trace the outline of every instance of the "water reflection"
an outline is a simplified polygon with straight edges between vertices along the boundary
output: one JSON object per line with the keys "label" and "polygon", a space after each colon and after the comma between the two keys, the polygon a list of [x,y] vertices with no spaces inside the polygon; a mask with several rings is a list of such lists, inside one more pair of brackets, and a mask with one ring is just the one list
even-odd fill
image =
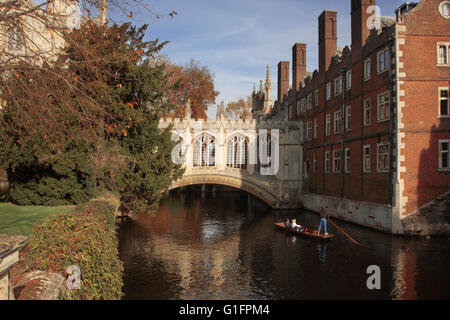
{"label": "water reflection", "polygon": [[[329,232],[336,233],[336,238],[326,243],[312,239],[292,237],[273,229],[273,223],[294,217],[301,225],[316,228],[318,219],[317,215],[305,212],[272,212],[257,200],[243,193],[217,193],[213,194],[187,193],[172,194],[161,203],[158,214],[154,217],[143,214],[122,224],[120,230],[120,255],[125,264],[124,289],[126,299],[356,299],[449,299],[449,239],[424,240],[395,237],[341,222],[340,226],[357,240],[365,243],[368,247],[358,247],[331,227]],[[367,267],[374,264],[380,266],[382,273],[382,291],[371,291],[366,288]]]}
{"label": "water reflection", "polygon": [[318,258],[321,263],[325,263],[326,261],[326,243],[322,242],[318,242],[317,247],[318,254]]}

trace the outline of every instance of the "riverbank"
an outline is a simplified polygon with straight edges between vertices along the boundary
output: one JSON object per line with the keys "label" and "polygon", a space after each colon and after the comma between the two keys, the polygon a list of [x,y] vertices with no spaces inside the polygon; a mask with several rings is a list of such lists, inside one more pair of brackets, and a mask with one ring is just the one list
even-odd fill
{"label": "riverbank", "polygon": [[[78,206],[64,214],[50,216],[33,227],[28,244],[21,252],[19,264],[10,272],[16,298],[29,300],[52,299],[88,300],[97,299],[110,300],[122,298],[122,275],[123,267],[118,255],[118,243],[115,218],[118,207],[118,201],[112,194],[91,201],[83,205]],[[66,288],[66,281],[71,275],[73,280],[73,288]],[[71,274],[69,266],[76,272]]]}

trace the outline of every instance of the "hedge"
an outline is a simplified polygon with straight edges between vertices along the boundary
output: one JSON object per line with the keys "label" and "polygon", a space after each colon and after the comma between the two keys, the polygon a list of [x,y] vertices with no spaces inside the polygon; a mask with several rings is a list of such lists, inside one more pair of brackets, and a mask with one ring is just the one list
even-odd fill
{"label": "hedge", "polygon": [[26,262],[29,269],[57,272],[67,276],[66,271],[68,266],[74,265],[79,266],[81,273],[81,290],[66,290],[60,295],[60,299],[89,300],[112,300],[121,299],[123,295],[122,291],[123,283],[122,279],[123,265],[119,258],[118,249],[118,239],[116,231],[115,214],[115,204],[107,199],[96,199],[78,207],[68,214],[47,219],[33,228],[33,234],[30,241],[30,249]]}

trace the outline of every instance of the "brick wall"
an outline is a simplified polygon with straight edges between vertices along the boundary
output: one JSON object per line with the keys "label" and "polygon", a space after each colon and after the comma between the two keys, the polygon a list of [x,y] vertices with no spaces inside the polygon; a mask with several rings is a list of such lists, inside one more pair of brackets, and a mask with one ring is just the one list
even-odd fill
{"label": "brick wall", "polygon": [[402,212],[403,216],[409,215],[441,195],[450,189],[450,171],[439,171],[438,157],[439,153],[438,139],[450,139],[450,117],[439,117],[438,109],[438,87],[450,87],[450,66],[437,66],[437,42],[450,42],[450,19],[444,19],[439,12],[439,6],[442,1],[436,0],[423,0],[411,11],[405,16],[401,25],[402,30],[399,34],[401,56],[400,60],[402,69],[400,69],[402,84],[399,89],[405,93],[401,99],[404,103],[404,108],[402,121],[404,128],[400,129],[405,135],[403,139],[405,146],[401,153],[404,159],[400,164],[407,170],[401,173],[401,177],[404,182],[403,196],[407,199]]}

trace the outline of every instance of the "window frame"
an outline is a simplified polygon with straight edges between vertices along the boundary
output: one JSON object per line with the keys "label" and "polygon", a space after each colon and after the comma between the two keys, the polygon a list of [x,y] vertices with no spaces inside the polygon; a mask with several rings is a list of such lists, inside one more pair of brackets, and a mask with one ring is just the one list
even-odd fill
{"label": "window frame", "polygon": [[313,106],[312,105],[312,94],[308,94],[306,99],[307,99],[306,105],[307,109],[307,110],[311,110]]}
{"label": "window frame", "polygon": [[[363,103],[364,104],[364,108],[363,123],[365,127],[370,126],[371,124],[371,104],[371,98],[369,97],[370,98],[366,98]],[[367,115],[366,111],[368,110],[369,112],[368,111],[369,118],[367,122],[366,119],[367,121],[366,115]],[[366,106],[366,102],[369,102],[368,106],[367,104]]]}
{"label": "window frame", "polygon": [[345,119],[344,123],[345,129],[346,132],[351,131],[351,105],[349,105],[345,107]]}
{"label": "window frame", "polygon": [[[450,117],[450,87],[439,87],[438,90],[438,117],[444,118],[449,117]],[[447,99],[447,114],[442,114],[441,111],[441,101],[446,99],[441,97],[441,92],[443,91],[447,91],[447,96],[446,101]]]}
{"label": "window frame", "polygon": [[[437,66],[450,66],[450,42],[437,42],[437,47],[436,45],[437,51]],[[440,56],[441,58],[440,51],[440,47],[441,47],[444,46],[446,47],[446,63],[440,63]]]}
{"label": "window frame", "polygon": [[302,98],[301,101],[301,113],[305,113],[307,111],[306,108],[306,98]]}
{"label": "window frame", "polygon": [[307,121],[306,135],[306,139],[307,141],[311,141],[313,136],[313,123],[314,122],[310,121],[308,123]]}
{"label": "window frame", "polygon": [[[371,58],[367,58],[369,59],[364,60],[363,75],[364,81],[367,81],[371,79]],[[368,73],[369,73],[367,76],[367,66],[369,67],[368,69]]]}
{"label": "window frame", "polygon": [[[438,144],[438,170],[441,171],[450,171],[450,139],[439,139]],[[443,167],[443,161],[442,156],[444,152],[447,154],[447,167]],[[443,143],[447,143],[447,150],[445,151],[442,150],[442,144],[445,144]]]}
{"label": "window frame", "polygon": [[314,119],[314,123],[313,136],[314,140],[317,140],[318,138],[318,119]]}
{"label": "window frame", "polygon": [[326,114],[325,121],[326,125],[325,123],[325,134],[326,136],[330,136],[331,134],[331,113],[327,113],[329,114]]}
{"label": "window frame", "polygon": [[352,80],[352,70],[348,70],[350,71],[347,71],[346,78],[346,89],[347,91],[351,90]]}
{"label": "window frame", "polygon": [[[386,168],[380,169],[380,156],[387,156],[387,162],[389,167],[390,158],[390,142],[381,142],[377,144],[377,172],[380,173],[389,173],[390,171],[390,167]],[[380,154],[380,147],[382,147],[382,146],[386,147],[386,152],[382,154]]]}
{"label": "window frame", "polygon": [[324,156],[324,172],[328,174],[329,172],[330,174],[330,151],[325,151]]}
{"label": "window frame", "polygon": [[334,96],[336,97],[342,94],[343,88],[343,82],[342,75],[334,79]]}
{"label": "window frame", "polygon": [[[342,132],[342,110],[338,110],[334,112],[333,125],[333,130],[334,134],[338,134]],[[339,130],[337,130],[337,123],[339,126]],[[338,113],[340,117],[338,119],[337,117]]]}
{"label": "window frame", "polygon": [[[377,68],[378,74],[380,74],[390,70],[390,56],[389,47],[387,47],[377,52]],[[383,57],[384,69],[380,69],[380,54],[383,54]],[[387,55],[387,60],[386,57],[386,53]]]}
{"label": "window frame", "polygon": [[[363,145],[363,173],[370,173],[371,171],[371,145],[369,144],[367,145]],[[368,169],[366,166],[366,158],[368,158]],[[366,155],[366,150],[369,150],[368,155]]]}
{"label": "window frame", "polygon": [[[342,172],[342,165],[341,150],[339,149],[335,150],[333,150],[333,173],[337,174]],[[337,167],[336,164],[339,164],[339,168],[335,168]],[[336,156],[337,155],[339,156]]]}
{"label": "window frame", "polygon": [[350,169],[351,165],[350,163],[351,153],[351,148],[345,148],[344,155],[344,169],[345,173],[350,173]]}
{"label": "window frame", "polygon": [[331,82],[327,82],[326,85],[326,99],[327,101],[331,100]]}
{"label": "window frame", "polygon": [[[377,97],[377,120],[380,124],[382,122],[389,121],[391,117],[390,111],[390,107],[391,101],[390,91],[385,91],[383,92],[378,94]],[[382,104],[380,101],[382,97],[384,97],[386,96],[388,97],[388,101],[383,101],[383,104],[387,104],[387,105],[385,109],[384,116],[385,118],[380,118],[380,112],[381,104]],[[386,117],[386,113],[388,110],[388,116]]]}
{"label": "window frame", "polygon": [[315,107],[319,106],[319,90],[317,90],[319,89],[315,90]]}

